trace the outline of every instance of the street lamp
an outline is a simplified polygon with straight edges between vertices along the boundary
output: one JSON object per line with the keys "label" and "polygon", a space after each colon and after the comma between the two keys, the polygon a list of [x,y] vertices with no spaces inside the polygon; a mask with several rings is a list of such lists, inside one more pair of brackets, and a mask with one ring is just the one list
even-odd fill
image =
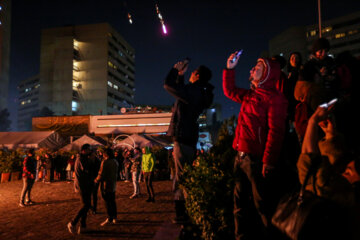
{"label": "street lamp", "polygon": [[319,30],[319,38],[323,37],[322,36],[321,17],[321,0],[318,0],[318,14]]}

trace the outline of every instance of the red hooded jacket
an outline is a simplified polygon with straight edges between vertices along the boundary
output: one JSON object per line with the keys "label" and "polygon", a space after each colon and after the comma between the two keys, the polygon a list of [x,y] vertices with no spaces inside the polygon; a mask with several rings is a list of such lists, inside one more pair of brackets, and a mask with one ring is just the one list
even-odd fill
{"label": "red hooded jacket", "polygon": [[249,89],[237,88],[235,85],[235,71],[232,69],[225,69],[223,72],[223,90],[225,95],[232,100],[241,104],[235,136],[233,143],[233,149],[261,157],[264,164],[273,166],[276,165],[281,149],[285,131],[286,120],[288,103],[284,95],[276,89],[275,82],[280,78],[280,67],[278,63],[269,59],[260,59],[257,61],[263,61],[266,66],[266,73],[256,89]]}

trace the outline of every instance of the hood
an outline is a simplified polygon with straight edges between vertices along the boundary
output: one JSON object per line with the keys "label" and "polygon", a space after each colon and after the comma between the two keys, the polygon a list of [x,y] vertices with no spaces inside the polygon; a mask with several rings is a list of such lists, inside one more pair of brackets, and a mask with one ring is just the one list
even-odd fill
{"label": "hood", "polygon": [[150,152],[150,148],[147,146],[143,147],[145,148],[145,154],[149,154]]}
{"label": "hood", "polygon": [[259,61],[263,63],[265,67],[264,73],[260,81],[259,80],[258,88],[268,89],[272,89],[275,88],[275,82],[279,80],[280,78],[281,71],[280,66],[280,64],[274,60],[273,60],[266,58],[260,58],[256,61],[259,62]]}

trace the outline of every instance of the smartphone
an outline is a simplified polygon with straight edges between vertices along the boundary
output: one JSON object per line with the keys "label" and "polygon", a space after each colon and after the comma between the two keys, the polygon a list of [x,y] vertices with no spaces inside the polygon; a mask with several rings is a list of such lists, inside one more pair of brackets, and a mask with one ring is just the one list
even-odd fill
{"label": "smartphone", "polygon": [[232,62],[235,62],[237,58],[238,59],[239,58],[243,51],[243,49],[241,49],[237,52],[236,56],[232,59]]}
{"label": "smartphone", "polygon": [[328,108],[337,102],[338,100],[339,99],[335,98],[330,101],[326,103],[321,104],[320,107],[324,108]]}

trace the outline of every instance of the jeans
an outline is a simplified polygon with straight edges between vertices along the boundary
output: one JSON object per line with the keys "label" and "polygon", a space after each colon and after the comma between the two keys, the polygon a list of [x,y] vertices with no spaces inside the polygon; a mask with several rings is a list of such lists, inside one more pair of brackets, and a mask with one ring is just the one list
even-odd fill
{"label": "jeans", "polygon": [[150,198],[154,198],[154,192],[152,184],[153,174],[153,172],[145,172],[144,175],[145,182],[146,184],[147,190],[149,197]]}
{"label": "jeans", "polygon": [[139,193],[140,195],[140,186],[139,182],[140,172],[138,171],[134,172],[132,172],[132,180],[134,188],[134,194],[138,195]]}
{"label": "jeans", "polygon": [[81,203],[82,205],[74,219],[71,222],[74,227],[79,221],[80,219],[81,225],[82,227],[86,227],[86,223],[87,213],[91,206],[91,191],[87,191],[80,191],[80,197]]}
{"label": "jeans", "polygon": [[192,164],[195,158],[196,150],[196,149],[190,146],[175,141],[174,144],[174,150],[173,150],[175,165],[175,175],[173,181],[174,200],[181,200],[181,201],[185,200],[185,198],[183,190],[179,188],[179,182],[183,174],[183,171],[185,164],[193,165]]}
{"label": "jeans", "polygon": [[129,167],[125,167],[124,171],[125,179],[126,180],[128,180],[129,182],[130,178],[130,172],[129,174],[130,170],[129,172]]}
{"label": "jeans", "polygon": [[115,192],[104,192],[103,195],[103,197],[105,201],[105,205],[106,207],[109,220],[112,221],[112,220],[117,218],[117,208],[115,198]]}
{"label": "jeans", "polygon": [[67,180],[70,181],[72,180],[73,175],[73,171],[69,170],[67,172]]}
{"label": "jeans", "polygon": [[95,183],[93,187],[93,192],[92,190],[91,196],[93,201],[92,210],[96,212],[97,210],[97,205],[98,195],[98,191],[100,183],[98,182],[99,183]]}
{"label": "jeans", "polygon": [[35,180],[34,179],[24,178],[23,176],[23,187],[20,198],[20,202],[24,204],[25,196],[27,197],[27,201],[30,201],[31,199],[31,191]]}
{"label": "jeans", "polygon": [[271,210],[272,210],[271,203],[271,196],[274,192],[274,187],[271,176],[264,178],[262,175],[262,163],[261,158],[246,154],[245,155],[239,152],[235,159],[234,166],[235,185],[234,186],[234,213],[235,235],[235,239],[265,239],[268,235],[268,228],[270,224]]}

